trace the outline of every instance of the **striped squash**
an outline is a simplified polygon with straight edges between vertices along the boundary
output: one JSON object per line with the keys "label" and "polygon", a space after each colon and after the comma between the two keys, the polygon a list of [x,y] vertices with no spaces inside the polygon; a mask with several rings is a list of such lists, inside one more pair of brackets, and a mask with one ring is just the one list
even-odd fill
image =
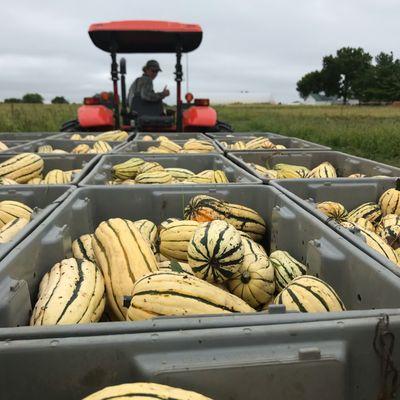
{"label": "striped squash", "polygon": [[43,184],[63,184],[68,183],[68,177],[63,173],[65,172],[59,169],[53,169],[47,173],[44,179]]}
{"label": "striped squash", "polygon": [[13,180],[19,183],[26,183],[32,178],[39,177],[43,169],[44,165],[43,159],[37,154],[33,153],[22,153],[17,155],[16,155],[1,163],[0,164],[0,178],[8,178]]}
{"label": "striped squash", "polygon": [[137,175],[135,179],[135,183],[140,184],[166,184],[171,183],[172,180],[172,176],[166,171],[157,171],[153,172],[148,172],[142,173]]}
{"label": "striped squash", "polygon": [[158,234],[157,227],[152,221],[145,219],[140,219],[142,220],[138,220],[134,221],[134,224],[145,239],[146,239],[153,245],[155,245],[157,240]]}
{"label": "striped squash", "polygon": [[70,136],[70,140],[82,140],[82,138],[80,134],[76,133],[75,133]]}
{"label": "striped squash", "polygon": [[93,234],[84,234],[79,237],[72,242],[72,253],[74,257],[79,260],[85,260],[85,259],[90,261],[95,262],[95,258],[94,253],[92,242],[93,238]]}
{"label": "striped squash", "polygon": [[90,148],[91,147],[87,144],[80,144],[71,150],[72,155],[73,154],[85,154],[89,152]]}
{"label": "striped squash", "polygon": [[340,224],[346,228],[351,229],[359,227],[366,229],[374,233],[375,233],[375,228],[373,224],[369,221],[364,218],[355,218],[352,222],[350,221],[341,221]]}
{"label": "striped squash", "polygon": [[104,290],[105,291],[103,276],[95,264],[87,260],[78,260],[71,258],[62,260],[60,263],[55,264],[49,272],[44,275],[39,287],[38,299],[33,310],[30,322],[30,325],[76,324],[81,323],[97,322],[101,317],[105,304]]}
{"label": "striped squash", "polygon": [[166,272],[160,271],[146,276],[137,281],[133,288],[132,297],[127,314],[127,320],[133,321],[138,320],[150,319],[161,316],[179,316],[209,314],[224,314],[238,312],[253,312],[254,310],[241,299],[203,280],[189,274],[172,272]]}
{"label": "striped squash", "polygon": [[40,145],[42,146],[38,146],[37,151],[37,153],[49,153],[53,152],[53,147],[50,145]]}
{"label": "striped squash", "polygon": [[286,288],[279,293],[275,299],[275,304],[283,304],[288,311],[309,312],[337,312],[344,311],[345,307],[343,303],[332,287],[320,279],[309,275],[304,275],[294,279]]}
{"label": "striped squash", "polygon": [[211,178],[213,183],[220,184],[225,183],[229,183],[229,180],[224,171],[220,170],[214,170]]}
{"label": "striped squash", "polygon": [[187,151],[202,152],[213,152],[215,149],[213,144],[209,141],[205,140],[190,139],[183,144],[183,149]]}
{"label": "striped squash", "polygon": [[251,306],[257,308],[269,302],[275,291],[274,269],[265,253],[259,251],[258,244],[250,239],[242,238],[244,250],[244,256],[243,261],[238,270],[228,282],[229,291],[244,300]]}
{"label": "striped squash", "polygon": [[122,163],[117,164],[112,167],[112,172],[114,177],[119,178],[123,180],[128,179],[135,178],[140,167],[140,166],[144,164],[145,162],[143,159],[139,158],[132,158]]}
{"label": "striped squash", "polygon": [[164,168],[157,162],[145,162],[145,163],[141,165],[138,169],[137,174],[139,175],[145,173],[151,172],[164,171]]}
{"label": "striped squash", "polygon": [[19,217],[12,220],[11,220],[0,228],[0,243],[7,243],[11,241],[29,222],[26,218],[23,218]]}
{"label": "striped squash", "polygon": [[381,220],[379,225],[383,228],[385,228],[396,225],[400,225],[400,216],[395,214],[386,214]]}
{"label": "striped squash", "polygon": [[105,141],[99,140],[95,142],[93,146],[93,150],[97,153],[106,153],[112,150],[112,147]]}
{"label": "striped squash", "polygon": [[248,165],[253,169],[259,174],[263,175],[267,175],[269,170],[265,167],[255,163],[247,163],[247,165]]}
{"label": "striped squash", "polygon": [[177,153],[181,151],[182,149],[182,147],[178,144],[166,138],[165,139],[160,141],[159,149],[168,151],[170,153]]}
{"label": "striped squash", "polygon": [[400,247],[400,227],[399,225],[395,225],[386,228],[382,231],[380,235],[388,245],[394,249],[396,249]]}
{"label": "striped squash", "polygon": [[124,296],[131,293],[136,280],[149,273],[158,270],[157,261],[149,244],[144,238],[133,222],[118,218],[103,221],[97,228],[94,234],[93,241],[93,248],[97,265],[101,267],[105,281],[108,303],[116,318],[120,320],[125,320],[126,309],[124,306]]}
{"label": "striped squash", "polygon": [[184,218],[200,222],[207,222],[220,219],[224,219],[225,215],[227,211],[226,204],[224,201],[205,195],[197,195],[191,199],[187,205],[184,210]]}
{"label": "striped squash", "polygon": [[30,221],[33,210],[28,206],[20,202],[11,200],[5,200],[0,202],[0,227],[13,220],[17,218],[24,218]]}
{"label": "striped squash", "polygon": [[187,169],[181,168],[165,168],[166,171],[169,172],[173,179],[175,179],[179,181],[183,181],[186,179],[191,177],[195,175],[193,172]]}
{"label": "striped squash", "polygon": [[313,169],[309,171],[309,172],[306,176],[306,178],[321,178],[319,179],[326,178],[337,178],[337,175],[336,170],[331,163],[327,162],[324,162],[319,165]]}
{"label": "striped squash", "polygon": [[380,207],[377,203],[369,202],[361,205],[357,207],[348,213],[347,219],[352,222],[359,218],[363,218],[369,221],[373,224],[379,223],[382,216],[382,212]]}
{"label": "striped squash", "polygon": [[43,181],[42,177],[38,177],[30,179],[27,183],[29,185],[38,185],[43,183]]}
{"label": "striped squash", "polygon": [[[247,149],[246,144],[244,141],[237,141],[229,146],[230,149],[233,150],[245,150]],[[226,145],[223,147],[227,147]],[[225,143],[224,141],[223,143]]]}
{"label": "striped squash", "polygon": [[170,259],[187,262],[188,258],[188,249],[189,243],[200,224],[195,221],[188,221],[186,220],[182,221],[170,222],[160,234],[160,244],[159,246],[161,254]]}
{"label": "striped squash", "polygon": [[315,204],[317,209],[328,217],[333,219],[339,222],[345,219],[346,219],[348,213],[344,206],[342,204],[335,202],[329,201],[326,201]]}
{"label": "striped squash", "polygon": [[269,259],[275,271],[276,288],[278,292],[282,290],[294,279],[307,273],[307,267],[298,261],[287,252],[286,251],[276,250],[270,254]]}
{"label": "striped squash", "polygon": [[92,136],[90,140],[95,140],[100,141],[98,140],[107,141],[123,141],[127,140],[129,135],[126,131],[118,130],[113,130],[115,131],[110,131],[104,132],[100,134],[96,137],[97,136],[89,135],[84,139],[89,140],[89,136]]}
{"label": "striped squash", "polygon": [[232,278],[239,268],[243,261],[244,254],[244,250],[241,237],[239,233],[235,228],[224,221],[217,220],[210,222],[201,224],[195,231],[189,243],[187,254],[188,254],[188,262],[196,276],[209,282],[220,283]]}
{"label": "striped squash", "polygon": [[213,400],[195,392],[164,385],[153,383],[129,383],[116,386],[111,386],[107,387],[84,398],[83,400],[120,400],[129,399],[152,400]]}
{"label": "striped squash", "polygon": [[382,194],[380,198],[378,203],[382,211],[382,215],[393,214],[400,215],[400,179],[397,179],[395,188],[389,189]]}
{"label": "striped squash", "polygon": [[8,146],[4,143],[1,141],[0,142],[0,151],[4,151],[8,149]]}
{"label": "striped squash", "polygon": [[0,185],[18,185],[18,181],[17,183],[15,180],[7,178],[0,178]]}
{"label": "striped squash", "polygon": [[212,184],[213,182],[212,178],[205,176],[194,175],[189,177],[182,183],[188,183],[193,184],[191,183],[198,184]]}
{"label": "striped squash", "polygon": [[400,260],[395,252],[381,237],[374,233],[360,227],[358,233],[367,245],[387,258],[395,264],[399,264]]}
{"label": "striped squash", "polygon": [[258,212],[248,207],[239,204],[227,203],[226,206],[227,211],[225,212],[225,216],[224,220],[233,226],[238,230],[242,231],[248,234],[253,240],[257,241],[261,241],[265,235],[266,229],[266,224],[264,220]]}
{"label": "striped squash", "polygon": [[168,218],[168,219],[161,222],[158,228],[159,236],[163,230],[166,229],[166,228],[170,223],[178,221],[181,221],[181,219],[177,218]]}
{"label": "striped squash", "polygon": [[249,150],[255,150],[268,149],[274,147],[274,145],[268,138],[264,137],[257,137],[253,139],[252,139],[246,143],[246,149]]}

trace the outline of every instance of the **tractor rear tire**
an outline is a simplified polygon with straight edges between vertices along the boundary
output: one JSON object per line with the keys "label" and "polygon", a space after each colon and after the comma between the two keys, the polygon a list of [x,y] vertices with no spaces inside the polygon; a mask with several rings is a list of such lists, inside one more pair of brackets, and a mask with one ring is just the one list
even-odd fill
{"label": "tractor rear tire", "polygon": [[215,126],[215,131],[218,132],[234,132],[233,127],[227,123],[221,121],[217,121],[216,125]]}
{"label": "tractor rear tire", "polygon": [[62,124],[61,128],[60,129],[61,132],[77,132],[81,130],[80,127],[78,120],[71,120]]}

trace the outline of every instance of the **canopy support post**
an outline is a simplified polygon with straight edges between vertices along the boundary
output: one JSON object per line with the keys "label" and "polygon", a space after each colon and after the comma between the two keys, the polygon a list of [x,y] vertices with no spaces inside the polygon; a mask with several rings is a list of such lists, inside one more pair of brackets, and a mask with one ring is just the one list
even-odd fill
{"label": "canopy support post", "polygon": [[182,116],[182,108],[181,87],[181,83],[183,79],[182,62],[181,64],[182,52],[181,46],[177,48],[176,57],[175,76],[175,80],[177,83],[177,103],[176,108],[177,112],[176,119],[176,128],[177,132],[181,132],[183,131]]}
{"label": "canopy support post", "polygon": [[111,51],[111,57],[112,61],[111,68],[111,78],[113,82],[113,86],[114,108],[114,121],[115,129],[120,129],[120,121],[119,106],[118,85],[118,64],[116,60],[116,53],[115,51]]}

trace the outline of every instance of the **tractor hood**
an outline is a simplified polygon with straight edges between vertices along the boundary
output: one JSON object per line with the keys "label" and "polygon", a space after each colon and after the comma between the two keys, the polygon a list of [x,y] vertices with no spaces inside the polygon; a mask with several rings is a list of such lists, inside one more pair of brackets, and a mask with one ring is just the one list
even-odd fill
{"label": "tractor hood", "polygon": [[195,50],[200,44],[202,40],[202,30],[200,26],[195,24],[184,24],[175,22],[157,21],[116,21],[110,22],[92,24],[89,28],[89,35],[95,46],[107,52],[124,53],[175,53],[179,49],[184,53]]}

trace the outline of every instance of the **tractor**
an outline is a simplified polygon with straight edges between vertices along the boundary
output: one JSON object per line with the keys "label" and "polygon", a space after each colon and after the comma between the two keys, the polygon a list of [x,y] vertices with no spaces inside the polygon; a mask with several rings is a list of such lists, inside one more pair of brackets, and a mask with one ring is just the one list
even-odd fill
{"label": "tractor", "polygon": [[[113,129],[148,132],[161,131],[182,132],[195,131],[204,132],[233,131],[229,125],[218,120],[216,110],[209,106],[209,99],[195,99],[191,93],[186,93],[185,98],[186,102],[182,102],[182,90],[181,85],[183,78],[182,55],[198,48],[201,43],[203,34],[200,26],[195,24],[186,24],[174,22],[130,20],[92,24],[89,28],[89,36],[96,47],[110,54],[111,58],[111,79],[113,83],[113,93],[103,92],[91,97],[85,97],[83,104],[78,110],[77,119],[64,123],[60,131],[103,131]],[[139,110],[129,109],[126,93],[126,61],[124,57],[117,60],[117,55],[128,53],[174,53],[176,57],[175,73],[176,89],[176,106],[166,112],[162,106],[154,108],[154,104],[143,102]],[[120,95],[118,89],[118,81],[120,81]]]}

